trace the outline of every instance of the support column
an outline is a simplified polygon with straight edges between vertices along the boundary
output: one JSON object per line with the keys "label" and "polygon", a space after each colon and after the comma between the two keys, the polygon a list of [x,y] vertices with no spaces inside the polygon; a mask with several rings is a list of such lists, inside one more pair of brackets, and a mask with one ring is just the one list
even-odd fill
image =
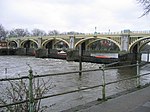
{"label": "support column", "polygon": [[55,46],[56,39],[54,38],[53,42],[52,40],[51,43],[52,48],[50,49],[56,49]]}
{"label": "support column", "polygon": [[38,38],[38,48],[42,48],[42,37],[40,38]]}
{"label": "support column", "polygon": [[21,40],[19,38],[17,41],[17,48],[21,48]]}
{"label": "support column", "polygon": [[122,31],[121,40],[121,51],[128,51],[129,43],[130,34],[130,30],[124,30]]}
{"label": "support column", "polygon": [[124,30],[120,32],[122,33],[121,36],[121,50],[118,55],[119,61],[122,62],[127,63],[125,62],[129,61],[129,65],[132,60],[132,57],[128,50],[130,49],[128,49],[129,45],[129,41],[130,35],[130,30]]}
{"label": "support column", "polygon": [[130,34],[130,30],[123,30],[122,33],[121,37],[122,35],[121,40],[121,52],[119,53],[119,57],[118,55],[120,61],[124,61],[125,63],[125,61],[131,63],[136,63],[136,61],[139,61],[140,63],[141,58],[141,54],[139,53],[138,48],[139,45],[137,44],[134,48],[132,52],[129,52],[129,48],[128,50],[129,46]]}
{"label": "support column", "polygon": [[75,37],[76,36],[70,36],[70,44],[69,49],[74,49]]}

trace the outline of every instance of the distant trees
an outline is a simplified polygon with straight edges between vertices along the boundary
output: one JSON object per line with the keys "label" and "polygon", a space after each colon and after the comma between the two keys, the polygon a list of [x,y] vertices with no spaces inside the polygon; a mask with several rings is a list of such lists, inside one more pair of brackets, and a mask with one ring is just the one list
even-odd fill
{"label": "distant trees", "polygon": [[66,32],[60,33],[60,32],[56,30],[51,30],[47,32],[49,33],[47,33],[43,30],[37,28],[33,29],[30,33],[28,30],[29,29],[25,29],[19,28],[13,29],[9,31],[4,28],[2,24],[0,24],[0,40],[5,39],[7,37],[21,37],[36,36],[47,36],[62,35],[70,35],[79,34],[83,34],[85,33],[81,33],[73,31]]}
{"label": "distant trees", "polygon": [[144,12],[141,17],[146,15],[149,14],[150,10],[150,0],[137,0],[138,2],[139,3],[143,6]]}
{"label": "distant trees", "polygon": [[6,31],[4,27],[3,28],[2,24],[0,24],[0,40],[2,40],[6,38],[8,33],[8,31]]}
{"label": "distant trees", "polygon": [[30,35],[35,36],[46,36],[47,35],[45,31],[38,29],[33,29],[32,32],[32,34]]}
{"label": "distant trees", "polygon": [[48,32],[48,36],[53,35],[58,35],[60,33],[56,30],[53,30]]}
{"label": "distant trees", "polygon": [[28,30],[26,29],[13,29],[15,30],[11,30],[9,33],[9,37],[21,37],[30,36],[30,34]]}

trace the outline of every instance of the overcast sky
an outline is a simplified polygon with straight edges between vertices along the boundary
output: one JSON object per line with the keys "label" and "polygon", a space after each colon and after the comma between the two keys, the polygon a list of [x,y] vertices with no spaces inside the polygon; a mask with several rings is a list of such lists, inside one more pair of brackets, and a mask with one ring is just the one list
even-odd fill
{"label": "overcast sky", "polygon": [[0,0],[0,24],[2,24],[6,29],[10,30],[14,28],[20,28],[27,29],[30,31],[35,28],[38,28],[46,31],[46,32],[50,30],[57,30],[61,32],[70,31],[75,31],[79,32],[90,33],[94,32],[96,26],[97,28],[97,32],[106,32],[110,30],[111,31],[120,31],[125,29],[129,29],[133,31],[150,30],[150,15],[139,18],[142,15],[143,11],[142,6],[138,5],[136,0]]}

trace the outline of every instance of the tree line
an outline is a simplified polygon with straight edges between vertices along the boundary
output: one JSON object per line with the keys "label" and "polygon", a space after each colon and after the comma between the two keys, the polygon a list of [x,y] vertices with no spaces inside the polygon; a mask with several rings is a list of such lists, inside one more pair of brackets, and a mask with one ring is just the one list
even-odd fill
{"label": "tree line", "polygon": [[6,29],[5,28],[1,23],[0,25],[0,39],[3,40],[6,38],[13,37],[22,37],[37,36],[47,36],[58,35],[62,34],[60,35],[64,35],[71,34],[69,35],[76,34],[82,34],[84,33],[75,32],[73,31],[60,33],[60,32],[56,30],[51,30],[47,32],[49,33],[47,33],[43,30],[36,28],[32,30],[31,31],[30,33],[28,29],[26,29],[18,28],[10,30],[10,31]]}

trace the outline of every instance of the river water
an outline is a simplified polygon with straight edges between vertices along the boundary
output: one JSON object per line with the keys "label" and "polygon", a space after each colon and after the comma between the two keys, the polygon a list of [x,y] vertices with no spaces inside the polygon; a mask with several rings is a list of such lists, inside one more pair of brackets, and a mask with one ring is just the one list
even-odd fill
{"label": "river water", "polygon": [[[50,59],[51,58],[44,59],[32,57],[22,56],[0,56],[0,78],[11,77],[18,77],[18,73],[22,76],[26,76],[29,74],[28,71],[31,67],[34,75],[42,75],[46,74],[57,73],[73,71],[78,71],[79,69],[79,63],[77,62],[67,62],[66,60]],[[81,88],[88,87],[100,84],[102,84],[102,72],[100,71],[96,71],[94,72],[83,73],[81,77],[80,78],[78,74],[71,75],[47,77],[48,78],[45,78],[50,80],[49,85],[50,83],[53,87],[54,88],[50,89],[48,94],[53,94],[72,90]],[[49,107],[47,111],[56,112],[63,110],[65,110],[73,107],[87,103],[94,100],[97,100],[97,98],[101,98],[101,91],[102,87],[90,90],[78,91],[80,92],[78,92],[60,96],[55,97],[42,100],[42,105],[47,105],[47,103]],[[136,68],[134,67],[129,67],[131,68],[117,69],[109,70],[105,71],[106,81],[107,82],[118,80],[136,75]],[[106,95],[108,96],[116,93],[136,86],[136,80],[131,80],[129,81],[125,81],[111,85],[106,87]],[[87,63],[83,63],[83,70],[90,70],[99,68],[102,64]],[[140,68],[140,73],[145,73],[150,72],[150,65],[143,66],[145,67]],[[150,81],[150,76],[145,76],[141,78],[141,84],[144,84]],[[142,60],[147,60],[147,56],[148,55],[144,54],[142,56]],[[3,87],[2,81],[1,83],[0,81],[0,86]]]}

